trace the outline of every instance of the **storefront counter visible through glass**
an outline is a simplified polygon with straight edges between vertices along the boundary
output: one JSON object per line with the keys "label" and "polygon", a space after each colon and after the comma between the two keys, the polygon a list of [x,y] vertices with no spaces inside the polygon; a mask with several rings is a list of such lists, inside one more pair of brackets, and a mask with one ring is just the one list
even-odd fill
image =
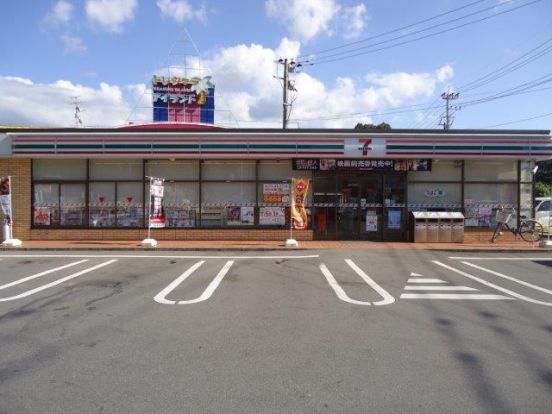
{"label": "storefront counter visible through glass", "polygon": [[313,227],[315,238],[320,239],[359,240],[406,240],[406,222],[405,218],[406,194],[406,174],[402,172],[362,172],[318,172],[314,174],[313,193],[314,222]]}

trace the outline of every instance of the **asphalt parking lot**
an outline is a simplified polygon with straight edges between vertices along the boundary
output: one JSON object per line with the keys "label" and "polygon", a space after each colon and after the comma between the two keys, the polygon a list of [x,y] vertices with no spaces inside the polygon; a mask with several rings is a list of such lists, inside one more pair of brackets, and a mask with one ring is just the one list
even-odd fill
{"label": "asphalt parking lot", "polygon": [[548,254],[455,253],[430,251],[328,250],[281,252],[0,252],[0,413],[309,413],[313,412],[344,413],[550,413],[552,395],[552,257]]}

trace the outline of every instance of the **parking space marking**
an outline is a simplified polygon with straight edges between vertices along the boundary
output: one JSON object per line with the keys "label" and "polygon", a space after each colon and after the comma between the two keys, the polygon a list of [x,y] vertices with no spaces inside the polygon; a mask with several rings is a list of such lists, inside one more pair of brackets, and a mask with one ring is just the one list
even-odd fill
{"label": "parking space marking", "polygon": [[5,298],[0,298],[0,302],[5,302],[23,298],[34,294],[39,292],[50,288],[85,274],[106,266],[117,261],[118,260],[110,260],[94,266],[72,274],[68,276],[62,278],[55,281],[17,295]]}
{"label": "parking space marking", "polygon": [[224,277],[227,273],[235,261],[230,260],[224,265],[202,294],[197,298],[190,300],[175,301],[166,299],[166,296],[169,294],[200,267],[206,262],[204,260],[194,264],[153,298],[157,303],[173,305],[176,304],[181,305],[198,303],[209,299],[217,288]]}
{"label": "parking space marking", "polygon": [[279,255],[257,256],[239,256],[193,255],[138,255],[112,254],[106,255],[74,254],[62,255],[42,254],[36,255],[10,254],[1,256],[5,258],[111,258],[152,259],[152,258],[159,259],[224,259],[228,260],[247,259],[265,259],[269,260],[274,259],[300,259],[319,258],[321,255]]}
{"label": "parking space marking", "polygon": [[454,256],[450,256],[449,259],[456,260],[490,260],[513,261],[517,260],[522,261],[552,261],[552,258],[542,257],[470,257]]}
{"label": "parking space marking", "polygon": [[448,283],[445,281],[440,279],[432,278],[410,278],[407,283]]}
{"label": "parking space marking", "polygon": [[404,293],[401,295],[401,299],[433,299],[456,300],[515,300],[512,298],[506,297],[501,295],[483,294],[469,294],[435,293]]}
{"label": "parking space marking", "polygon": [[[412,273],[408,280],[404,290],[409,291],[401,294],[400,299],[423,299],[446,300],[512,300],[513,298],[506,297],[502,295],[493,295],[477,293],[441,293],[448,291],[463,292],[470,291],[468,292],[479,291],[477,289],[466,286],[456,285],[451,285],[446,281],[434,278],[425,278],[422,274]],[[413,294],[412,291],[418,291]],[[416,277],[411,276],[416,275]],[[441,291],[436,293],[436,291]]]}
{"label": "parking space marking", "polygon": [[541,291],[550,295],[552,295],[552,291],[544,288],[540,286],[529,283],[501,273],[476,265],[466,261],[462,261],[461,263],[491,274],[517,283],[530,288]]}
{"label": "parking space marking", "polygon": [[0,286],[0,290],[1,290],[32,280],[51,273],[75,266],[88,261],[88,259],[84,259],[86,260],[82,260],[75,262],[69,263],[69,264],[51,269],[26,277],[17,280]]}
{"label": "parking space marking", "polygon": [[378,306],[387,305],[395,302],[395,298],[379,285],[372,279],[350,259],[345,259],[345,262],[373,289],[384,299],[376,302],[361,301],[350,298],[342,288],[324,263],[320,264],[319,268],[340,300],[353,304],[367,306],[373,305]]}
{"label": "parking space marking", "polygon": [[529,302],[546,306],[552,306],[552,303],[536,300],[512,291],[492,283],[473,275],[458,269],[435,260],[431,261],[440,266],[452,271],[456,273],[464,276],[500,291],[516,298]]}
{"label": "parking space marking", "polygon": [[437,291],[435,290],[444,291],[477,291],[477,289],[465,286],[445,286],[441,285],[435,286],[436,285],[432,285],[428,286],[405,286],[405,290],[417,290],[430,291],[430,290]]}

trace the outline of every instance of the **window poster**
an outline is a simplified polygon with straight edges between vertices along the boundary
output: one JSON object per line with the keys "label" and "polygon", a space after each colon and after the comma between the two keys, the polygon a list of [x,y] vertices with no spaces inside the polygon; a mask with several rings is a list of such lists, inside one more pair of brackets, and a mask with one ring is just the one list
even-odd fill
{"label": "window poster", "polygon": [[245,207],[241,207],[241,224],[244,225],[254,225],[254,207],[248,206],[243,206]]}
{"label": "window poster", "polygon": [[226,224],[230,226],[235,225],[241,225],[241,208],[239,207],[226,207],[225,212],[226,220]]}
{"label": "window poster", "polygon": [[288,183],[264,183],[263,186],[263,203],[289,203],[289,199],[290,187]]}
{"label": "window poster", "polygon": [[374,211],[368,211],[366,214],[366,232],[377,232],[378,230],[378,217],[375,213]]}
{"label": "window poster", "polygon": [[51,223],[50,208],[48,207],[35,207],[34,212],[34,224],[37,225],[42,225],[49,226]]}
{"label": "window poster", "polygon": [[388,218],[387,227],[389,229],[400,229],[401,227],[401,223],[402,211],[400,210],[389,210],[387,213]]}
{"label": "window poster", "polygon": [[259,225],[285,225],[285,209],[282,207],[261,207],[259,211]]}

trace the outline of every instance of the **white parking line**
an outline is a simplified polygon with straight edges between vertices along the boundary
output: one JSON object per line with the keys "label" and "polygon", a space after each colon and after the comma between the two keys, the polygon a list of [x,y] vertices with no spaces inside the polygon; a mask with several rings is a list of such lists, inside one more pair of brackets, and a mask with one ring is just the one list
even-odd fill
{"label": "white parking line", "polygon": [[374,305],[378,306],[387,305],[395,302],[395,298],[392,296],[372,279],[350,259],[345,259],[345,261],[361,278],[381,296],[384,299],[376,302],[361,301],[350,298],[342,288],[324,263],[320,264],[319,268],[338,297],[340,300],[353,304],[367,306]]}
{"label": "white parking line", "polygon": [[434,278],[433,278],[412,278],[408,279],[407,283],[449,283],[443,280]]}
{"label": "white parking line", "polygon": [[227,273],[234,262],[230,260],[226,262],[226,263],[204,291],[200,297],[191,300],[175,301],[166,299],[166,296],[172,292],[177,287],[196,270],[206,261],[201,261],[196,263],[159,293],[154,298],[155,301],[162,304],[169,304],[173,305],[176,304],[180,305],[187,304],[195,304],[209,299],[217,288],[224,277]]}
{"label": "white parking line", "polygon": [[411,290],[432,291],[430,290],[437,291],[476,291],[477,289],[465,286],[445,286],[433,285],[425,286],[427,285],[424,285],[420,286],[405,286],[405,290]]}
{"label": "white parking line", "polygon": [[458,260],[491,260],[514,261],[552,261],[552,258],[544,257],[471,257],[453,256],[449,257],[449,259]]}
{"label": "white parking line", "polygon": [[433,260],[432,262],[440,266],[450,270],[454,272],[469,278],[477,281],[485,285],[505,293],[519,299],[529,302],[546,306],[552,306],[552,303],[539,301],[525,296],[517,293],[510,290],[494,284],[478,277],[470,274],[461,270],[445,264],[438,261]]}
{"label": "white parking line", "polygon": [[360,301],[356,300],[349,297],[341,287],[336,280],[325,264],[321,263],[319,267],[321,271],[326,278],[330,286],[335,292],[339,299],[346,302],[353,304],[359,305],[370,306],[372,302]]}
{"label": "white parking line", "polygon": [[383,297],[383,300],[372,303],[377,306],[382,305],[387,305],[395,302],[395,298],[373,280],[367,275],[350,259],[345,259],[345,261],[358,275],[362,277],[364,281]]}
{"label": "white parking line", "polygon": [[36,288],[22,293],[18,295],[10,297],[4,298],[0,298],[0,302],[10,301],[26,297],[47,289],[55,286],[82,275],[106,266],[118,260],[111,260],[102,263],[75,273],[45,285]]}
{"label": "white parking line", "polygon": [[457,294],[435,293],[404,293],[401,295],[401,299],[434,299],[457,300],[515,300],[512,298],[506,297],[501,295],[479,294]]}
{"label": "white parking line", "polygon": [[88,259],[85,259],[62,266],[58,267],[45,271],[14,281],[0,286],[0,290],[1,290],[26,282],[45,275],[77,265],[88,261]]}
{"label": "white parking line", "polygon": [[300,255],[296,256],[290,255],[285,255],[281,256],[277,255],[259,256],[218,256],[214,255],[210,256],[204,255],[157,255],[153,254],[145,255],[128,255],[120,254],[98,255],[82,254],[54,255],[50,254],[34,255],[11,254],[9,255],[1,255],[5,258],[130,258],[137,259],[139,258],[150,259],[154,258],[159,259],[225,259],[229,260],[246,259],[300,259],[319,258],[321,255]]}
{"label": "white parking line", "polygon": [[494,275],[503,278],[517,283],[533,289],[541,291],[548,294],[552,295],[552,291],[539,286],[515,278],[483,267],[476,265],[466,261],[462,261],[461,263]]}

